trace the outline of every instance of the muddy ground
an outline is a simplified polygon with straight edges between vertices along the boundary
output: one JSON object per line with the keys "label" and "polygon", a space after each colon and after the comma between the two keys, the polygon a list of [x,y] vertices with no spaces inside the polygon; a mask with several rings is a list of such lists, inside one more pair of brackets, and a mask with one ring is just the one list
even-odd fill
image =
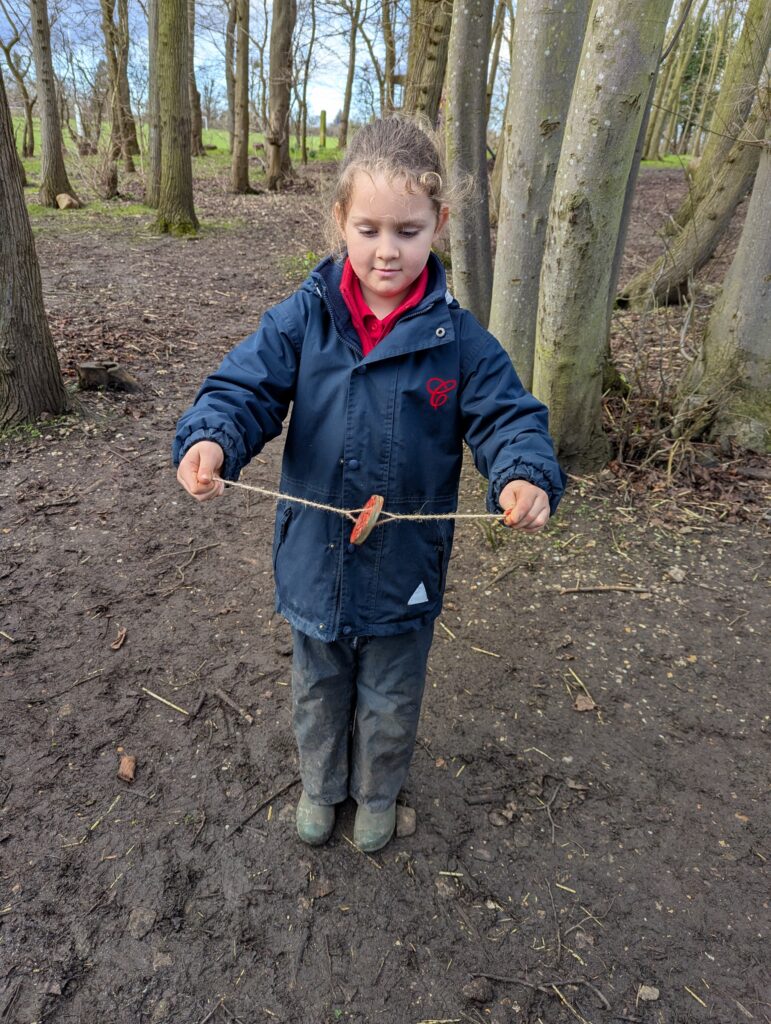
{"label": "muddy ground", "polygon": [[[85,415],[3,437],[0,450],[0,1021],[141,1024],[390,1022],[638,1022],[644,1024],[768,1021],[768,617],[764,469],[760,460],[732,451],[693,449],[690,474],[668,477],[655,458],[643,469],[616,462],[612,471],[573,481],[556,520],[535,539],[459,524],[444,611],[436,631],[419,741],[402,802],[417,812],[417,831],[369,857],[351,845],[353,807],[343,806],[329,846],[309,850],[294,835],[293,812],[299,789],[290,715],[288,626],[272,614],[272,501],[240,491],[199,507],[177,487],[168,456],[175,422],[206,372],[302,277],[307,251],[321,252],[319,191],[313,174],[305,187],[282,195],[233,198],[215,177],[198,185],[197,206],[206,230],[191,243],[153,238],[143,217],[70,214],[36,219],[37,240],[53,333],[68,380],[82,357],[116,357],[140,382],[139,392],[84,395]],[[655,251],[655,229],[683,192],[680,172],[648,171],[641,177],[626,272]],[[645,321],[619,318],[614,339],[621,361],[637,365],[640,344],[680,359],[679,312],[669,310]],[[245,480],[275,487],[281,453],[279,440],[248,467]],[[731,239],[699,279],[698,322],[730,255]],[[483,484],[469,462],[460,507],[481,511]],[[133,784],[115,777],[122,752],[138,758]],[[250,725],[217,691],[254,717]]]}

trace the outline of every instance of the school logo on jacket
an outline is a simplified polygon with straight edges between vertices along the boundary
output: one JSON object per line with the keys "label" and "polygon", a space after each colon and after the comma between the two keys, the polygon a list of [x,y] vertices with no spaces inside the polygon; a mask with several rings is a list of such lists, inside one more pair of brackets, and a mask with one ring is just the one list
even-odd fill
{"label": "school logo on jacket", "polygon": [[430,396],[430,404],[432,408],[437,409],[446,404],[448,394],[457,387],[457,380],[444,380],[437,377],[433,377],[427,381],[426,386]]}

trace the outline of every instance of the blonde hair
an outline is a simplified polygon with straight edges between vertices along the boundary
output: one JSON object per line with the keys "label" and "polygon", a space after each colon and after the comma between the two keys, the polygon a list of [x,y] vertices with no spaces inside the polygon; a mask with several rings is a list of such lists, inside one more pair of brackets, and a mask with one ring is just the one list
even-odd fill
{"label": "blonde hair", "polygon": [[442,208],[453,198],[446,178],[442,154],[443,146],[441,138],[427,123],[401,114],[394,114],[372,121],[358,130],[352,140],[342,163],[330,205],[329,234],[330,247],[334,252],[341,253],[341,238],[334,212],[338,212],[339,219],[344,223],[350,207],[356,174],[363,171],[371,176],[381,175],[391,183],[396,181],[410,194],[421,193],[430,199],[438,218]]}

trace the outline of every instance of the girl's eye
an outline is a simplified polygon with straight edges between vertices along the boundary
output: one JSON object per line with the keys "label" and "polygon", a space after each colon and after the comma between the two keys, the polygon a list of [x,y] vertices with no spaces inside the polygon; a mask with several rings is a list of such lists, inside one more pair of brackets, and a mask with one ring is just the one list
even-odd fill
{"label": "girl's eye", "polygon": [[375,231],[371,229],[363,228],[359,228],[359,233],[365,237],[372,237],[375,235]]}
{"label": "girl's eye", "polygon": [[410,229],[408,230],[403,230],[400,232],[403,237],[410,238],[414,237],[418,234],[418,230]]}

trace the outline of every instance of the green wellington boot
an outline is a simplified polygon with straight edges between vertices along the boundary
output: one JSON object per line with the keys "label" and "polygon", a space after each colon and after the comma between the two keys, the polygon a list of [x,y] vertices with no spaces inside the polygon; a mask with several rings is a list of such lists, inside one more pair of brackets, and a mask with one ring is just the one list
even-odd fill
{"label": "green wellington boot", "polygon": [[321,845],[327,842],[333,831],[335,820],[335,807],[316,804],[311,801],[303,789],[296,811],[296,824],[298,834],[302,841],[312,846]]}
{"label": "green wellington boot", "polygon": [[363,851],[370,853],[379,850],[387,844],[393,835],[396,819],[396,805],[393,804],[383,812],[369,811],[364,805],[360,805],[357,810],[354,827],[354,844]]}

